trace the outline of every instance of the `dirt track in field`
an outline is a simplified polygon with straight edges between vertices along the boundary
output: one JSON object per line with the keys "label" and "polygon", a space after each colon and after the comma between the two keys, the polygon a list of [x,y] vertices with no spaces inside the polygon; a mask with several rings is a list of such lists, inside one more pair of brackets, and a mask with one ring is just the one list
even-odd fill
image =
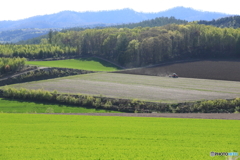
{"label": "dirt track in field", "polygon": [[135,117],[155,117],[176,118],[186,118],[203,119],[218,119],[235,120],[240,120],[240,114],[219,113],[55,113],[53,114],[66,115],[78,115],[95,116],[118,116]]}
{"label": "dirt track in field", "polygon": [[240,81],[240,75],[239,71],[240,67],[240,61],[239,59],[237,60],[204,60],[192,62],[179,62],[170,64],[166,64],[160,65],[156,67],[142,68],[132,69],[120,71],[116,71],[119,73],[134,74],[144,75],[161,76],[166,76],[173,73],[177,73],[180,77],[193,78],[208,79],[221,80],[236,81]]}

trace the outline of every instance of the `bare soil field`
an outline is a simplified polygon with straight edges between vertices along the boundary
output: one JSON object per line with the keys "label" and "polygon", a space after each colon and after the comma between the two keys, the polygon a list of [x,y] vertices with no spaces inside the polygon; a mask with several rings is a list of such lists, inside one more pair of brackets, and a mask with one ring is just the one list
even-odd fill
{"label": "bare soil field", "polygon": [[240,114],[219,113],[218,113],[54,113],[56,114],[73,115],[81,115],[98,116],[123,116],[140,117],[157,117],[174,118],[187,118],[204,119],[223,119],[240,120]]}
{"label": "bare soil field", "polygon": [[10,86],[19,88],[38,89],[43,89],[52,91],[57,90],[62,93],[77,94],[101,95],[108,97],[130,99],[136,99],[166,103],[173,103],[195,101],[200,100],[223,99],[230,99],[240,97],[240,82],[199,79],[185,78],[174,78],[128,74],[110,73],[102,73],[96,73],[59,78],[48,80],[39,81],[19,84],[11,85]]}
{"label": "bare soil field", "polygon": [[221,80],[236,81],[240,81],[240,75],[239,71],[240,67],[240,60],[201,60],[203,61],[187,62],[182,62],[166,64],[160,65],[156,67],[133,69],[118,71],[118,73],[135,74],[143,75],[162,76],[167,76],[172,73],[177,73],[180,77],[193,78],[208,79]]}

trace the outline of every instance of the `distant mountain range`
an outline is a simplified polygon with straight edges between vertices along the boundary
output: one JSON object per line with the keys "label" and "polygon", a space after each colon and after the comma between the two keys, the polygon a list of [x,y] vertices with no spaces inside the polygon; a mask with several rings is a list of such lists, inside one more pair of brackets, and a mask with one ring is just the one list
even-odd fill
{"label": "distant mountain range", "polygon": [[[88,12],[84,12],[64,11],[54,14],[40,16],[36,16],[25,19],[14,21],[0,21],[0,43],[15,43],[40,36],[48,33],[50,29],[56,30],[58,31],[62,29],[73,28],[73,30],[78,29],[78,27],[86,28],[87,27],[91,28],[112,26],[117,27],[123,27],[132,28],[138,26],[147,27],[159,26],[171,23],[186,23],[189,21],[200,21],[202,24],[215,25],[215,23],[221,22],[223,21],[214,21],[223,17],[232,16],[223,13],[207,12],[199,11],[189,8],[179,7],[174,8],[169,10],[156,13],[149,13],[137,12],[131,9],[114,10],[110,11]],[[232,19],[223,19],[228,21]],[[238,27],[238,23],[234,25]],[[231,22],[224,22],[230,24]],[[39,39],[35,41],[38,43]],[[76,27],[75,29],[72,27]]]}
{"label": "distant mountain range", "polygon": [[134,23],[142,21],[159,17],[170,17],[172,16],[178,19],[190,21],[203,20],[207,20],[207,21],[224,17],[229,16],[229,15],[221,13],[199,11],[189,8],[179,7],[174,8],[169,10],[156,13],[149,13],[137,12],[131,9],[125,9],[108,11],[90,12],[63,11],[55,14],[36,16],[25,19],[14,21],[0,21],[0,31],[21,29],[28,28],[37,28],[41,29],[52,28],[66,28],[84,26],[95,25],[100,24],[113,25],[127,23]]}

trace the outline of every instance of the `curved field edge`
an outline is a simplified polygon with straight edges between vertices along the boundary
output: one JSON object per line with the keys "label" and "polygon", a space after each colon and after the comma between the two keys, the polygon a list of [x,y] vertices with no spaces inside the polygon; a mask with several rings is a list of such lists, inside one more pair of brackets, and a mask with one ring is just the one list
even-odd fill
{"label": "curved field edge", "polygon": [[120,68],[110,63],[101,59],[92,57],[93,58],[88,58],[70,59],[63,60],[45,61],[27,61],[26,64],[31,65],[43,66],[50,67],[68,68],[85,70],[96,71],[115,71],[119,69]]}
{"label": "curved field edge", "polygon": [[121,112],[107,110],[97,109],[88,108],[82,107],[78,107],[70,105],[59,104],[49,103],[34,102],[19,100],[12,100],[8,99],[0,98],[0,113],[110,113],[108,112],[115,113],[119,113]]}
{"label": "curved field edge", "polygon": [[[198,159],[213,160],[209,153],[213,151],[220,152],[227,152],[238,151],[240,141],[239,137],[240,127],[239,129],[240,121],[236,120],[217,120],[195,119],[163,118],[133,117],[85,116],[54,115],[22,114],[6,114],[2,113],[0,117],[1,136],[0,146],[0,150],[3,151],[0,155],[0,159],[84,159],[190,159]],[[214,159],[221,159],[224,157],[214,157]]]}

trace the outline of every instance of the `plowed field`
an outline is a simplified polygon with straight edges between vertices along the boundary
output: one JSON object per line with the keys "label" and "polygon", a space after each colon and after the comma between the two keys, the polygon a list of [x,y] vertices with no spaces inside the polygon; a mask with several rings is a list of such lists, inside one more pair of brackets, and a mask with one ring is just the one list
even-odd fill
{"label": "plowed field", "polygon": [[146,68],[134,69],[119,71],[120,73],[135,74],[143,75],[162,76],[167,76],[172,73],[177,73],[180,77],[195,78],[206,79],[223,80],[236,81],[240,81],[240,60],[231,60],[227,61],[221,60],[206,60],[202,61],[188,62],[183,62],[168,64],[164,64],[157,67]]}
{"label": "plowed field", "polygon": [[132,99],[138,99],[150,101],[155,101],[168,103],[192,101],[207,99],[229,99],[233,98],[240,97],[240,82],[227,81],[211,80],[202,79],[182,78],[173,78],[152,76],[138,75],[125,74],[111,73],[95,73],[91,74],[80,75],[41,81],[11,85],[11,86],[19,88],[38,89],[43,89],[52,91],[57,90],[63,93],[78,94],[78,93],[94,95],[101,95],[109,97]]}

